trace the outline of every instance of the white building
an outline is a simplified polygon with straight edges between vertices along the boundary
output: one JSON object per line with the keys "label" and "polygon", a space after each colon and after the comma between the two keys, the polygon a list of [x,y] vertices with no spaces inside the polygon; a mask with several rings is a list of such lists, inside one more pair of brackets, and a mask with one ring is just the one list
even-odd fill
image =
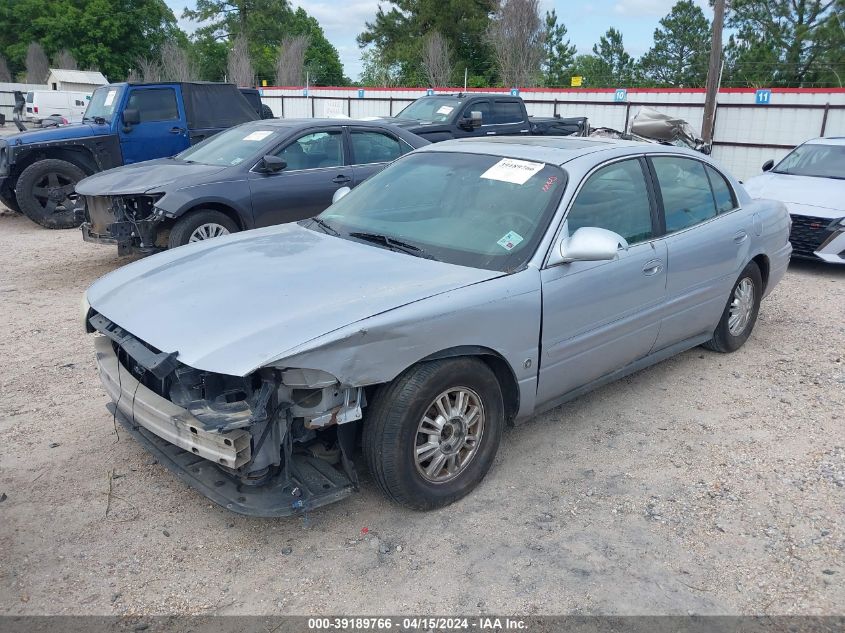
{"label": "white building", "polygon": [[98,87],[109,83],[105,76],[99,71],[88,71],[61,69],[51,69],[46,83],[51,90],[67,91],[92,92]]}

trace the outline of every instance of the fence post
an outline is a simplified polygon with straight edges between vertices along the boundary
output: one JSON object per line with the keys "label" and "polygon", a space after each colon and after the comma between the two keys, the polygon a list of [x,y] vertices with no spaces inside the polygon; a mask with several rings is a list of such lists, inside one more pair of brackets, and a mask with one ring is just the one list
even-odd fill
{"label": "fence post", "polygon": [[285,118],[285,96],[283,93],[281,96],[281,118]]}
{"label": "fence post", "polygon": [[830,106],[830,102],[826,102],[824,109],[823,116],[821,127],[820,136],[824,136],[825,135],[827,119],[828,119],[828,114]]}
{"label": "fence post", "polygon": [[310,97],[309,97],[311,101],[311,118],[315,118],[315,104],[314,97],[312,96]]}
{"label": "fence post", "polygon": [[389,98],[389,116],[392,117],[393,115],[393,101],[394,99],[392,95]]}

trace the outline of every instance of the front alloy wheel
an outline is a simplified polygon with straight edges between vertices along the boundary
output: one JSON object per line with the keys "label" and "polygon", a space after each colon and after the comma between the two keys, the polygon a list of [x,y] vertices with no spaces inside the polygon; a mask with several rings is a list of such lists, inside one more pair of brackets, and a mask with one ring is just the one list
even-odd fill
{"label": "front alloy wheel", "polygon": [[414,509],[427,510],[445,506],[468,494],[484,477],[494,460],[505,423],[504,407],[501,389],[495,374],[485,362],[473,356],[419,363],[407,370],[393,381],[378,390],[364,416],[363,447],[369,470],[385,495],[393,501]]}
{"label": "front alloy wheel", "polygon": [[416,467],[421,476],[428,481],[435,483],[444,483],[454,479],[460,475],[476,455],[484,430],[485,416],[483,403],[476,392],[466,387],[460,387],[443,392],[437,396],[429,406],[418,427],[415,450]]}
{"label": "front alloy wheel", "polygon": [[192,232],[189,238],[189,243],[213,238],[228,234],[230,233],[228,229],[220,224],[212,223],[207,223],[199,226]]}

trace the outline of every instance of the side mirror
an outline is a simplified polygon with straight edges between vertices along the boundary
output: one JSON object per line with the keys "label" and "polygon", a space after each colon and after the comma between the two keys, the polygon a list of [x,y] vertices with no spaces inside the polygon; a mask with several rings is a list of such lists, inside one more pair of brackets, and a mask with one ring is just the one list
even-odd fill
{"label": "side mirror", "polygon": [[287,167],[287,162],[277,156],[271,155],[265,155],[260,162],[260,170],[264,172],[273,173],[281,171]]}
{"label": "side mirror", "polygon": [[764,172],[769,171],[774,167],[774,162],[771,158],[762,165],[762,169]]}
{"label": "side mirror", "polygon": [[132,108],[128,108],[123,111],[122,118],[123,122],[125,126],[130,126],[139,124],[141,122],[140,113],[138,109]]}
{"label": "side mirror", "polygon": [[581,227],[571,236],[562,238],[556,250],[552,255],[549,263],[553,264],[577,261],[602,261],[611,260],[617,257],[620,247],[627,251],[628,245],[626,240],[618,234],[609,230],[596,227]]}
{"label": "side mirror", "polygon": [[348,194],[351,190],[349,186],[345,186],[340,188],[335,191],[332,197],[332,204],[336,203]]}
{"label": "side mirror", "polygon": [[469,117],[463,118],[460,125],[464,129],[471,130],[479,128],[482,124],[482,113],[479,111],[471,111]]}

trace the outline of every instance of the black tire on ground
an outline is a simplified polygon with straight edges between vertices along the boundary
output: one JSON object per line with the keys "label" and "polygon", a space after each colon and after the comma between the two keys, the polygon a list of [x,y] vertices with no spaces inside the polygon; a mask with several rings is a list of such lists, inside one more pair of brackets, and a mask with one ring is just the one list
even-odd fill
{"label": "black tire on ground", "polygon": [[272,109],[266,104],[261,104],[261,119],[268,119],[275,118]]}
{"label": "black tire on ground", "polygon": [[19,177],[15,186],[16,199],[22,212],[28,217],[45,228],[56,229],[76,228],[81,224],[82,218],[74,212],[76,197],[74,191],[75,185],[87,175],[80,167],[67,161],[56,159],[45,159],[34,163],[26,168]]}
{"label": "black tire on ground", "polygon": [[[467,495],[483,479],[494,460],[505,424],[504,408],[501,390],[495,375],[486,364],[477,358],[464,357],[421,363],[407,370],[393,381],[378,390],[366,412],[363,431],[363,450],[369,469],[382,492],[392,501],[416,510],[427,510],[445,506]],[[455,475],[444,474],[446,481],[436,482],[426,477],[422,471],[432,468],[436,459],[444,459],[439,451],[452,452],[467,434],[480,437],[472,454],[458,452],[455,462],[449,462]],[[475,395],[480,402],[480,416],[472,413],[473,405],[467,406],[464,418],[452,414],[460,411],[460,393]],[[437,413],[436,403],[446,393],[449,418]],[[440,422],[440,436],[420,430],[433,428],[423,417]],[[417,454],[424,456],[433,450],[434,456],[418,465]],[[462,468],[459,462],[462,458],[466,460]],[[435,467],[434,475],[441,471]]]}
{"label": "black tire on ground", "polygon": [[168,248],[174,248],[189,243],[194,232],[204,226],[209,228],[209,237],[205,238],[199,237],[198,239],[206,239],[228,233],[236,233],[239,229],[237,225],[231,218],[219,211],[206,209],[202,209],[190,212],[178,220],[171,229],[168,240]]}
{"label": "black tire on ground", "polygon": [[13,193],[11,196],[0,195],[0,202],[4,205],[10,210],[16,213],[22,213],[16,199],[15,198]]}
{"label": "black tire on ground", "polygon": [[[762,297],[763,288],[761,272],[757,264],[752,261],[743,270],[733,287],[719,323],[713,334],[713,338],[703,345],[708,349],[722,353],[728,353],[738,350],[748,339],[756,322]],[[731,332],[731,318],[738,315],[740,318]],[[752,293],[749,297],[748,292]]]}

